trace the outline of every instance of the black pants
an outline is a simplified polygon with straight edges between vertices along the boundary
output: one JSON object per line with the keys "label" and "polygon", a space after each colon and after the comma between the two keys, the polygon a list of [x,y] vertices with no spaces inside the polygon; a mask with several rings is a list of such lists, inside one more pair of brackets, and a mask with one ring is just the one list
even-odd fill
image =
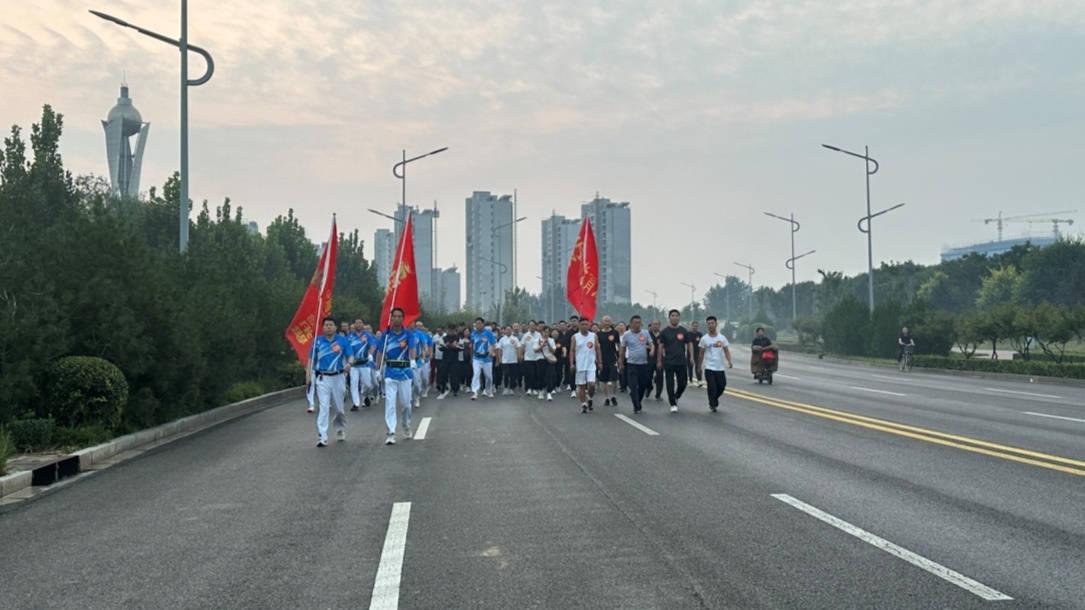
{"label": "black pants", "polygon": [[648,395],[652,376],[651,364],[634,364],[626,363],[623,370],[627,376],[629,392],[635,412],[639,412],[642,408],[642,401],[644,397]]}
{"label": "black pants", "polygon": [[544,360],[544,366],[546,373],[546,389],[548,393],[553,393],[560,382],[563,368],[562,363],[558,361],[551,363]]}
{"label": "black pants", "polygon": [[[677,406],[677,401],[683,394],[687,386],[687,368],[686,364],[671,365],[664,364],[664,371],[667,395],[670,406]],[[675,386],[677,379],[677,389]]]}
{"label": "black pants", "polygon": [[707,369],[704,372],[707,385],[707,392],[710,407],[714,410],[719,406],[719,399],[724,393],[727,384],[725,371],[718,371]]}
{"label": "black pants", "polygon": [[498,359],[495,358],[491,369],[493,373],[494,385],[494,389],[502,387],[502,383],[507,371],[505,369],[505,365],[499,363]]}
{"label": "black pants", "polygon": [[[700,373],[693,364],[692,362],[687,364],[687,375],[689,380],[692,381],[696,375],[697,381],[701,381],[701,377]],[[695,348],[693,356],[693,362],[697,362],[699,354],[699,348]]]}
{"label": "black pants", "polygon": [[502,372],[505,388],[510,390],[515,389],[520,372],[521,364],[519,363],[512,363],[510,364],[502,364],[500,368],[503,372]]}
{"label": "black pants", "polygon": [[664,388],[664,375],[663,371],[658,369],[654,372],[653,379],[653,384],[656,398],[659,399],[661,395]]}
{"label": "black pants", "polygon": [[[457,361],[451,358],[445,358],[437,362],[437,390],[440,392],[448,391],[450,379],[455,376],[450,375]],[[454,384],[458,387],[458,379],[451,379]]]}

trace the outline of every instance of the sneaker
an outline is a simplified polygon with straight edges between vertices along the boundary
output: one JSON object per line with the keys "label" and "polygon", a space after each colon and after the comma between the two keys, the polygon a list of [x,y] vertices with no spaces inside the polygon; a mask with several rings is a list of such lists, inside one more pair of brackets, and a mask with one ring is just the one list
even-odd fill
{"label": "sneaker", "polygon": [[586,403],[582,403],[582,413],[585,414],[587,413],[588,409],[588,407]]}
{"label": "sneaker", "polygon": [[387,445],[394,445],[395,443],[395,437],[394,433],[391,433],[387,435],[385,443]]}
{"label": "sneaker", "polygon": [[357,405],[353,405],[350,410],[350,411],[355,412],[359,411],[359,406]]}
{"label": "sneaker", "polygon": [[420,406],[420,398],[415,397],[413,401],[413,407],[417,408],[418,407]]}
{"label": "sneaker", "polygon": [[319,440],[316,445],[317,448],[322,448],[326,447],[326,442],[322,440]]}
{"label": "sneaker", "polygon": [[633,413],[636,414],[637,414],[641,413],[641,409],[634,409]]}
{"label": "sneaker", "polygon": [[478,396],[478,394],[477,392],[473,392],[471,396],[471,400],[473,401],[477,400]]}
{"label": "sneaker", "polygon": [[444,391],[437,396],[437,400],[442,400],[446,398],[448,394],[448,391]]}
{"label": "sneaker", "polygon": [[363,407],[367,408],[371,406],[371,401],[369,397],[368,396],[364,399],[363,403]]}
{"label": "sneaker", "polygon": [[427,388],[422,394],[422,398],[428,398],[429,392],[429,391]]}
{"label": "sneaker", "polygon": [[345,430],[340,430],[336,431],[337,440],[340,441],[345,441],[346,436],[345,435]]}
{"label": "sneaker", "polygon": [[710,405],[710,412],[715,413],[717,413],[718,412],[717,407],[711,407]]}
{"label": "sneaker", "polygon": [[486,392],[486,397],[492,399],[494,398],[494,393],[492,392],[488,392],[487,394]]}
{"label": "sneaker", "polygon": [[[570,398],[576,398],[576,392],[574,389],[570,394]],[[312,412],[311,409],[310,412]]]}
{"label": "sneaker", "polygon": [[308,409],[307,407],[306,413],[311,413],[309,414],[315,413],[315,408],[313,407],[309,407]]}
{"label": "sneaker", "polygon": [[547,395],[547,400],[549,401],[553,401],[553,393],[551,392],[550,391]]}
{"label": "sneaker", "polygon": [[537,392],[537,395],[539,400],[543,400],[545,397],[544,393],[540,391],[541,392]]}
{"label": "sneaker", "polygon": [[593,411],[593,399],[588,398],[587,405],[589,411]]}
{"label": "sneaker", "polygon": [[405,425],[404,430],[404,438],[409,440],[413,438],[412,432],[410,427]]}
{"label": "sneaker", "polygon": [[676,406],[671,406],[670,408],[670,412],[673,413],[677,413],[678,411],[678,407]]}

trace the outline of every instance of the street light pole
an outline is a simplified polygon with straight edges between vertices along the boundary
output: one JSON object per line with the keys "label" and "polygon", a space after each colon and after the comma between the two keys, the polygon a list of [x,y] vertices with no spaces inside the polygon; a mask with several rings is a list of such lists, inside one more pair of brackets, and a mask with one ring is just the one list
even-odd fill
{"label": "street light pole", "polygon": [[749,318],[749,323],[753,323],[753,299],[754,295],[752,281],[752,277],[756,270],[751,265],[735,262],[736,265],[747,269],[749,273],[749,279],[748,288],[750,295],[748,300]]}
{"label": "street light pole", "polygon": [[795,234],[800,228],[800,224],[794,220],[793,212],[788,219],[768,212],[764,212],[765,215],[791,223],[791,257],[785,264],[792,272],[792,279],[791,283],[793,306],[793,312],[792,323],[797,317],[796,275],[793,262],[799,257],[795,257]]}
{"label": "street light pole", "polygon": [[406,180],[405,175],[406,165],[411,162],[446,151],[450,147],[444,147],[410,159],[406,159],[406,153],[405,148],[402,152],[403,160],[393,166],[393,172],[394,176],[401,180],[401,204],[407,206],[405,191]]}
{"label": "street light pole", "polygon": [[714,275],[724,279],[724,285],[726,297],[725,301],[726,303],[726,318],[729,323],[731,322],[730,313],[730,292],[729,285],[727,281],[727,277],[721,274],[714,272]]}
{"label": "street light pole", "polygon": [[[133,29],[139,33],[177,47],[181,53],[180,124],[180,163],[179,250],[182,254],[187,252],[188,242],[189,193],[188,166],[188,87],[201,85],[209,81],[214,71],[214,63],[210,54],[201,47],[188,44],[187,33],[187,0],[181,0],[181,30],[180,39],[176,40],[127,22],[119,18],[91,9],[90,13],[104,20],[112,22],[120,26]],[[206,63],[206,70],[204,75],[194,80],[188,80],[188,54],[190,50],[202,56]]]}
{"label": "street light pole", "polygon": [[694,285],[685,283],[680,283],[683,285],[691,289],[691,322],[695,321],[695,291],[696,289]]}
{"label": "street light pole", "polygon": [[[491,239],[497,239],[497,255],[499,260],[502,258],[502,252],[501,241],[497,238],[497,234],[500,230],[514,225],[528,218],[525,216],[499,226],[492,229],[491,235]],[[508,269],[507,265],[501,264],[503,270],[498,278],[497,288],[494,292],[501,295],[503,301],[506,290],[503,281],[503,277]]]}
{"label": "street light pole", "polygon": [[[867,235],[868,249],[868,309],[873,314],[874,306],[874,291],[871,220],[875,217],[904,205],[903,203],[874,214],[871,213],[870,176],[878,171],[879,166],[878,162],[869,156],[869,147],[864,146],[864,154],[860,154],[829,145],[823,143],[822,147],[858,158],[864,159],[866,166],[866,205],[867,215],[859,220],[858,225],[859,230]],[[867,225],[865,230],[862,225],[865,220]]]}

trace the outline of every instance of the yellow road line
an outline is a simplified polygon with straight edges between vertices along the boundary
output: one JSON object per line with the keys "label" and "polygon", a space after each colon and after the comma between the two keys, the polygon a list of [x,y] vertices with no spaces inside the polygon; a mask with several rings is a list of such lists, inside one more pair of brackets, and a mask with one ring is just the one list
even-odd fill
{"label": "yellow road line", "polygon": [[[727,393],[733,396],[767,405],[825,418],[866,428],[946,446],[1085,477],[1085,462],[984,441],[901,424],[860,415],[792,401],[767,397],[743,391],[727,389]],[[1076,468],[1060,465],[1060,463],[1083,467]]]}

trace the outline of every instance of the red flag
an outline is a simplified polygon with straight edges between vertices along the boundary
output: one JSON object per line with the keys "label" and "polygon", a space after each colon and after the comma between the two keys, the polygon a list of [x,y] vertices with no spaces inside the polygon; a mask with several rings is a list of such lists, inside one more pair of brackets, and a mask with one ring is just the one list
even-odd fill
{"label": "red flag", "polygon": [[404,311],[404,327],[412,324],[420,315],[419,294],[413,244],[412,222],[413,214],[409,212],[390,271],[380,322],[383,329],[390,326],[392,309],[398,307]]}
{"label": "red flag", "polygon": [[320,320],[329,315],[332,308],[332,295],[336,264],[337,242],[336,222],[333,215],[333,220],[330,237],[322,253],[317,267],[300,305],[285,334],[287,339],[293,347],[302,366],[307,366],[313,339],[323,331],[319,326]]}
{"label": "red flag", "polygon": [[567,274],[567,298],[574,308],[582,318],[593,320],[596,313],[599,278],[598,255],[593,231],[589,219],[585,218],[582,222],[582,226],[575,246],[572,252]]}

